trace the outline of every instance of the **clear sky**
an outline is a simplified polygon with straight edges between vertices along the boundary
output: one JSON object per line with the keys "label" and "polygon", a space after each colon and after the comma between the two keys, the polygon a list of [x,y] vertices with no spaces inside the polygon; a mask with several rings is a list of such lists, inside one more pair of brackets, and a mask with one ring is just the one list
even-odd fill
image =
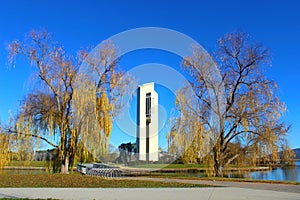
{"label": "clear sky", "polygon": [[[18,103],[26,93],[30,85],[29,78],[31,71],[29,65],[22,62],[17,64],[15,68],[7,68],[7,53],[6,46],[12,39],[22,39],[25,33],[33,29],[45,28],[54,34],[54,39],[60,41],[68,51],[74,53],[79,49],[89,46],[95,46],[104,40],[120,32],[130,29],[142,27],[162,27],[176,30],[193,38],[207,50],[212,52],[216,47],[218,38],[222,37],[225,33],[238,29],[250,33],[254,39],[263,43],[272,52],[272,67],[266,73],[267,77],[278,82],[280,98],[286,103],[288,110],[284,119],[293,126],[287,138],[292,148],[300,147],[300,129],[299,118],[300,108],[299,104],[300,100],[300,66],[299,62],[300,54],[300,1],[296,0],[235,0],[218,1],[214,0],[206,1],[197,0],[193,1],[183,0],[147,0],[143,1],[137,0],[112,0],[60,1],[56,0],[38,1],[0,0],[0,121],[6,122],[10,114],[16,112]],[[151,62],[164,64],[179,70],[180,60],[177,56],[153,50],[135,52],[125,56],[120,65],[126,71],[138,65]],[[160,102],[168,112],[173,107],[174,96],[161,86],[158,91],[164,91],[165,99],[162,95]],[[133,137],[119,136],[120,132],[117,127],[113,127],[112,140],[116,146],[123,141],[134,141]],[[161,134],[160,139],[164,140],[165,136]]]}

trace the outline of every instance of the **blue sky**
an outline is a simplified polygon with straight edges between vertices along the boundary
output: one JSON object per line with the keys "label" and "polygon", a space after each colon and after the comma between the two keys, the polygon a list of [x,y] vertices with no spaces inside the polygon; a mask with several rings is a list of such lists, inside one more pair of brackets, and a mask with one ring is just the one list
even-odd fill
{"label": "blue sky", "polygon": [[[254,39],[263,43],[272,52],[272,68],[268,69],[266,75],[277,82],[280,89],[279,94],[281,99],[286,103],[288,110],[284,120],[293,125],[288,137],[289,142],[292,148],[300,147],[300,126],[299,121],[300,105],[300,85],[299,81],[300,73],[299,59],[300,55],[300,16],[299,12],[300,1],[294,0],[253,0],[235,1],[231,0],[221,1],[200,1],[181,1],[177,0],[171,1],[164,0],[138,1],[131,0],[79,1],[20,1],[16,0],[8,1],[1,0],[0,15],[0,121],[6,122],[10,113],[14,113],[17,109],[18,103],[26,93],[30,85],[29,78],[31,70],[28,64],[20,62],[13,68],[8,68],[6,46],[12,39],[22,39],[25,33],[33,29],[45,28],[54,34],[54,38],[62,43],[68,51],[74,53],[79,49],[89,46],[95,46],[104,40],[120,32],[130,29],[142,27],[162,27],[172,29],[183,33],[193,38],[207,50],[212,52],[216,47],[218,38],[222,37],[225,33],[239,29],[249,33]],[[133,52],[125,56],[121,63],[121,67],[125,70],[129,70],[133,67],[149,62],[160,63],[179,69],[180,57],[164,52],[152,50]],[[172,108],[174,96],[164,88],[160,87],[158,90],[170,94],[159,101],[168,110]],[[123,141],[135,141],[132,137],[125,136],[120,137],[120,132],[115,126],[112,135],[112,141],[116,145]],[[164,140],[164,134],[159,139]]]}

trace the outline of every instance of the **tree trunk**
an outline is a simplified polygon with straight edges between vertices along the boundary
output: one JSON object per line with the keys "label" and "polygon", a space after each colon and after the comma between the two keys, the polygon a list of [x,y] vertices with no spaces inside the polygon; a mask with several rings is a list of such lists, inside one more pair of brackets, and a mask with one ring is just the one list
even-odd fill
{"label": "tree trunk", "polygon": [[223,177],[223,165],[222,161],[221,157],[222,158],[220,150],[218,148],[214,147],[213,149],[214,153],[214,173],[216,177]]}
{"label": "tree trunk", "polygon": [[69,172],[69,156],[65,156],[63,160],[62,159],[61,168],[61,174],[68,174]]}
{"label": "tree trunk", "polygon": [[219,162],[215,162],[214,166],[215,176],[218,177],[223,177],[223,167],[221,163]]}
{"label": "tree trunk", "polygon": [[224,165],[225,168],[227,165],[228,165],[240,155],[238,154],[235,155],[229,159],[228,160]]}

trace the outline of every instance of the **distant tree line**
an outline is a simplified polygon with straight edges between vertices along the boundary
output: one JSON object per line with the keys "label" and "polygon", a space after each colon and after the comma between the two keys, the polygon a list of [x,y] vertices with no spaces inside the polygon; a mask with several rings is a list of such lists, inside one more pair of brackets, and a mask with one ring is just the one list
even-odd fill
{"label": "distant tree line", "polygon": [[117,158],[116,162],[120,163],[127,164],[131,162],[136,160],[135,156],[136,152],[137,154],[136,143],[132,143],[130,142],[128,143],[123,143],[118,146],[119,152],[120,153],[118,158]]}

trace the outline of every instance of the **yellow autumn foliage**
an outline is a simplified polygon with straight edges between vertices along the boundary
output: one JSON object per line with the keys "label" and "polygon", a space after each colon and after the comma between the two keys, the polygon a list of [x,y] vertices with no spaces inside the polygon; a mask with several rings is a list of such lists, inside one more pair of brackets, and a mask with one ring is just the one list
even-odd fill
{"label": "yellow autumn foliage", "polygon": [[[7,165],[10,160],[9,141],[10,142],[9,136],[5,134],[0,132],[0,169]],[[1,132],[1,128],[0,130]]]}

